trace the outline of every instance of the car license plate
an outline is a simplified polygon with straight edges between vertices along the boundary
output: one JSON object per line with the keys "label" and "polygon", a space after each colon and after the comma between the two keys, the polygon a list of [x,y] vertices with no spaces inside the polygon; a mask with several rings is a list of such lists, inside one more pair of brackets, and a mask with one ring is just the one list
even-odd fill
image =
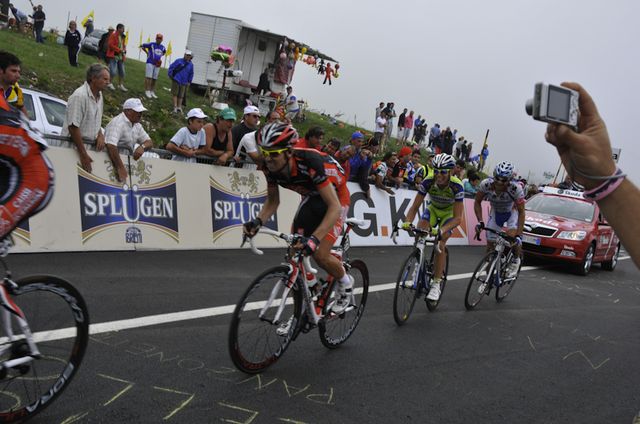
{"label": "car license plate", "polygon": [[538,237],[535,237],[523,234],[522,239],[522,241],[528,243],[538,245],[540,245],[541,241],[542,240]]}

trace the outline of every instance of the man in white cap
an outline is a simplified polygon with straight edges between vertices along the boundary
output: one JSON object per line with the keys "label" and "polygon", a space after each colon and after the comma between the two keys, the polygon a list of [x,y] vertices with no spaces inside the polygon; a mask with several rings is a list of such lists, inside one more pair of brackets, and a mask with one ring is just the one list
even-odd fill
{"label": "man in white cap", "polygon": [[187,89],[190,83],[192,82],[194,74],[194,69],[192,61],[193,54],[190,50],[186,50],[183,57],[175,60],[170,66],[168,70],[168,76],[173,80],[171,91],[173,103],[173,113],[182,113],[182,101],[186,94]]}
{"label": "man in white cap", "polygon": [[127,178],[128,173],[122,161],[119,153],[119,149],[124,149],[126,154],[132,151],[134,160],[138,160],[143,153],[153,147],[153,143],[149,136],[140,123],[142,113],[147,110],[143,105],[140,99],[136,98],[128,98],[123,105],[123,112],[112,119],[106,127],[105,132],[105,140],[109,156],[114,166],[118,181],[125,182]]}
{"label": "man in white cap", "polygon": [[260,122],[260,111],[255,105],[249,105],[244,108],[242,121],[233,127],[231,130],[233,142],[233,148],[234,152],[237,151],[240,141],[247,133],[255,131],[258,127]]}
{"label": "man in white cap", "polygon": [[196,155],[203,155],[207,152],[203,149],[206,145],[206,135],[203,129],[207,115],[199,108],[192,108],[187,114],[187,126],[178,130],[167,145],[166,149],[174,154],[172,159],[178,161],[196,163]]}

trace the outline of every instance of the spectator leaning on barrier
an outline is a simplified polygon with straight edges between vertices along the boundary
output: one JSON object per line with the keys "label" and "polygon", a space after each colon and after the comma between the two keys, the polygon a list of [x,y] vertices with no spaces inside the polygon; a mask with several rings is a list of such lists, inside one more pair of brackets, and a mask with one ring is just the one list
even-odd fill
{"label": "spectator leaning on barrier", "polygon": [[205,149],[206,145],[206,135],[203,129],[207,115],[199,108],[192,108],[187,114],[187,126],[179,129],[167,145],[166,149],[174,154],[171,160],[196,163],[196,155],[201,155],[206,153]]}
{"label": "spectator leaning on barrier", "polygon": [[323,128],[319,126],[312,126],[306,133],[304,138],[300,139],[295,143],[294,148],[301,148],[314,149],[318,151],[321,151],[324,134],[325,133]]}
{"label": "spectator leaning on barrier", "polygon": [[392,172],[390,180],[398,187],[402,185],[407,166],[410,161],[412,153],[412,149],[407,146],[401,148],[398,154],[398,160],[394,166]]}
{"label": "spectator leaning on barrier", "polygon": [[76,29],[77,25],[75,21],[69,21],[69,27],[65,35],[64,41],[64,45],[67,46],[68,54],[68,59],[71,66],[78,67],[78,56],[80,48],[80,44],[82,37],[81,33]]}
{"label": "spectator leaning on barrier", "polygon": [[138,160],[143,153],[153,147],[153,143],[149,136],[140,123],[143,112],[147,110],[138,98],[128,98],[123,105],[123,112],[112,119],[106,127],[105,132],[105,138],[108,154],[114,166],[118,181],[125,182],[127,178],[128,173],[123,163],[119,153],[119,147],[131,152],[136,144],[140,145],[133,152],[133,156],[134,160]]}
{"label": "spectator leaning on barrier", "polygon": [[470,171],[468,174],[468,178],[463,180],[463,185],[465,193],[465,197],[469,197],[474,198],[481,180],[479,175],[474,171]]}
{"label": "spectator leaning on barrier", "polygon": [[110,82],[110,75],[107,67],[101,64],[94,64],[87,67],[86,80],[83,85],[76,89],[68,99],[66,112],[61,135],[70,137],[78,152],[82,168],[88,172],[92,172],[92,160],[87,152],[82,138],[95,141],[96,151],[102,151],[105,146],[104,132],[101,127],[103,111],[103,91]]}
{"label": "spectator leaning on barrier", "polygon": [[215,122],[206,124],[203,128],[206,135],[206,140],[205,155],[217,158],[218,165],[226,165],[227,161],[234,155],[231,129],[236,119],[236,112],[231,108],[227,108],[220,111]]}
{"label": "spectator leaning on barrier", "polygon": [[[235,153],[234,160],[237,162],[243,162],[241,167],[244,169],[250,169],[254,170],[257,169],[257,164],[262,163],[263,157],[258,151],[256,140],[256,131],[245,134],[242,138]],[[267,116],[267,123],[272,123],[278,121],[280,117],[279,113],[275,111],[271,111]]]}
{"label": "spectator leaning on barrier", "polygon": [[234,152],[237,150],[241,140],[245,135],[256,130],[260,122],[260,111],[255,105],[249,105],[244,108],[242,121],[236,125],[232,127],[231,131],[232,135]]}
{"label": "spectator leaning on barrier", "polygon": [[13,106],[22,111],[23,114],[27,115],[27,111],[24,105],[24,98],[22,90],[18,84],[21,74],[21,62],[19,58],[13,54],[5,51],[0,51],[0,88],[6,101]]}
{"label": "spectator leaning on barrier", "polygon": [[374,171],[374,183],[377,188],[386,192],[391,195],[395,194],[391,188],[387,186],[387,178],[391,170],[398,161],[397,156],[395,152],[386,152],[382,160],[377,166]]}
{"label": "spectator leaning on barrier", "polygon": [[155,42],[145,43],[140,46],[147,55],[147,58],[145,68],[145,96],[148,98],[157,98],[155,91],[155,87],[158,77],[160,68],[162,65],[162,58],[166,53],[166,48],[162,45],[163,35],[159,33],[157,33]]}
{"label": "spectator leaning on barrier", "polygon": [[126,46],[124,42],[125,34],[124,35],[125,29],[124,24],[118,23],[115,31],[111,33],[107,40],[107,46],[106,59],[107,59],[110,72],[111,80],[109,87],[111,90],[115,90],[113,82],[117,74],[119,80],[119,89],[124,92],[128,91],[124,85],[125,73],[124,62],[126,58]]}
{"label": "spectator leaning on barrier", "polygon": [[[172,80],[172,86],[171,91],[173,103],[173,113],[182,113],[182,102],[188,88],[193,79],[194,73],[194,67],[192,62],[193,54],[190,50],[186,50],[182,58],[176,59],[170,66],[168,70],[168,75]],[[234,121],[235,119],[235,111],[234,113]]]}
{"label": "spectator leaning on barrier", "polygon": [[33,15],[35,39],[37,43],[44,43],[44,39],[42,36],[42,32],[45,24],[46,16],[43,10],[43,5],[38,5],[35,9]]}

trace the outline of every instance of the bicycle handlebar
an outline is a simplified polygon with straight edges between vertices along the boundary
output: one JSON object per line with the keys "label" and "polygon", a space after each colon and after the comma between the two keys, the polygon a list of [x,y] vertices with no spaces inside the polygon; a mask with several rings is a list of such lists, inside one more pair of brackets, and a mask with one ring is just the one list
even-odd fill
{"label": "bicycle handlebar", "polygon": [[433,234],[429,231],[418,228],[411,224],[409,229],[405,229],[396,225],[393,228],[391,235],[392,240],[394,244],[398,244],[396,239],[400,229],[402,229],[410,233],[414,233],[420,236],[424,237],[426,242],[430,242],[434,244],[437,252],[441,253],[439,242],[441,238]]}
{"label": "bicycle handlebar", "polygon": [[[482,230],[493,233],[503,238],[509,242],[512,243],[516,242],[516,237],[513,237],[507,234],[506,232],[502,231],[496,231],[490,228],[484,227],[483,226]],[[480,241],[479,232],[477,232],[475,238],[476,240]]]}
{"label": "bicycle handlebar", "polygon": [[[287,244],[291,246],[301,236],[296,234],[287,234],[272,230],[264,227],[259,230],[259,233],[270,235],[281,239],[287,242]],[[314,268],[311,264],[309,256],[302,255],[304,265],[306,270],[314,274],[318,274],[318,270]],[[258,255],[262,255],[265,253],[256,247],[254,241],[255,236],[249,239],[251,249],[253,253]]]}

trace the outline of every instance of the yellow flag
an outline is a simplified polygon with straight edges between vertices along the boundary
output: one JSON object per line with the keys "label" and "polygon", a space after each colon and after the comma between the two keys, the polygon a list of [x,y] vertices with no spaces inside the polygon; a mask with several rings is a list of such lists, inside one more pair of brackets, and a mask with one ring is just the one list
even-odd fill
{"label": "yellow flag", "polygon": [[81,25],[84,26],[85,26],[89,18],[90,18],[93,20],[95,20],[94,14],[94,10],[90,10],[92,11],[81,21]]}
{"label": "yellow flag", "polygon": [[166,51],[166,56],[171,56],[172,52],[172,45],[171,41],[169,41]]}
{"label": "yellow flag", "polygon": [[150,43],[151,41],[151,39],[149,35],[146,42],[146,43]]}
{"label": "yellow flag", "polygon": [[141,28],[141,30],[139,40],[139,45],[140,47],[143,43],[143,33]]}
{"label": "yellow flag", "polygon": [[125,36],[123,44],[125,48],[128,44],[128,39],[129,31],[128,29],[125,33]]}

